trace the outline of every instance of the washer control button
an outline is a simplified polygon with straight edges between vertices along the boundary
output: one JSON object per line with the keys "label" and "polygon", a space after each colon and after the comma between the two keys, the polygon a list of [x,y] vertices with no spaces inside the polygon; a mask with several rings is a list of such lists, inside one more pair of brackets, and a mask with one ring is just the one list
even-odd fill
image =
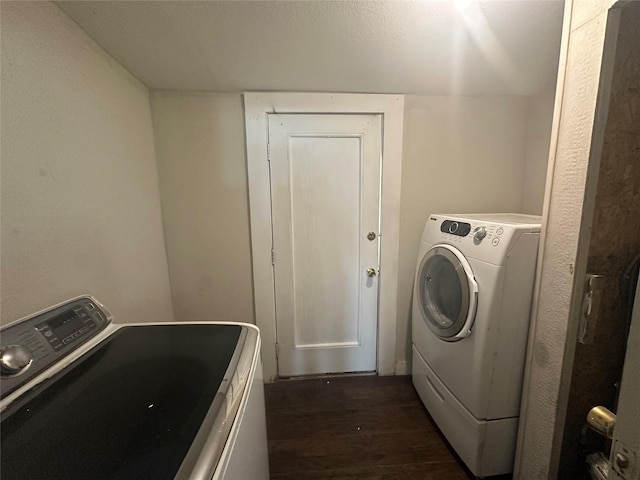
{"label": "washer control button", "polygon": [[497,229],[496,234],[496,235],[500,235],[499,236],[503,234],[504,233],[504,229],[501,227]]}
{"label": "washer control button", "polygon": [[1,351],[0,362],[0,370],[3,376],[16,375],[20,373],[30,366],[33,360],[33,354],[28,348],[22,345],[8,345],[10,346],[3,347]]}
{"label": "washer control button", "polygon": [[495,236],[492,240],[492,244],[493,246],[497,246],[499,244],[500,240],[500,238],[496,237]]}

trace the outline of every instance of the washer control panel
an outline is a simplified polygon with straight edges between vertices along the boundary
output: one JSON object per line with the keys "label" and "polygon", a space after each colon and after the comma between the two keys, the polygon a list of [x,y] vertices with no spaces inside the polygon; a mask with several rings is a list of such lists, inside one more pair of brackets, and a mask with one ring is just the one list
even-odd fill
{"label": "washer control panel", "polygon": [[0,396],[3,398],[70,353],[105,328],[112,318],[110,314],[98,301],[91,297],[85,296],[65,302],[65,303],[28,317],[4,328],[0,332]]}

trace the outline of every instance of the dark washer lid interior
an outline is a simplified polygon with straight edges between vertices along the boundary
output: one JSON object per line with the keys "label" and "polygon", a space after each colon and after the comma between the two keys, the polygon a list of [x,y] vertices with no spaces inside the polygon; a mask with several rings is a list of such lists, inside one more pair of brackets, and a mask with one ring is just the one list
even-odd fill
{"label": "dark washer lid interior", "polygon": [[236,325],[155,325],[122,328],[69,369],[17,402],[17,408],[11,407],[3,414],[1,428],[1,465],[2,479],[66,479],[173,479],[218,391],[243,328]]}

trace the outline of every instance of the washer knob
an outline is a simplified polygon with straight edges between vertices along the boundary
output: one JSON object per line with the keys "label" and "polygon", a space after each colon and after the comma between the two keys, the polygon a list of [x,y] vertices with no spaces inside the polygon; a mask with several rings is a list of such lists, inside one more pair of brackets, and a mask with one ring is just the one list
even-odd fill
{"label": "washer knob", "polygon": [[487,235],[487,231],[486,227],[476,227],[474,230],[474,238],[479,241],[483,240]]}
{"label": "washer knob", "polygon": [[29,349],[21,345],[9,345],[0,349],[0,373],[5,376],[15,375],[20,373],[28,367],[33,362],[33,354]]}

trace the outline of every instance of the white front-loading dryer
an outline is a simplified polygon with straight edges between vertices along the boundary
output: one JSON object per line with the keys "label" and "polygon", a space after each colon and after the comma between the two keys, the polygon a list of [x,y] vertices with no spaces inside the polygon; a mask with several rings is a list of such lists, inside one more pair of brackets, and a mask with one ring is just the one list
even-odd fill
{"label": "white front-loading dryer", "polygon": [[540,217],[515,214],[494,214],[490,215],[432,215],[425,226],[418,256],[414,288],[412,318],[413,362],[412,373],[414,385],[432,416],[452,445],[474,474],[481,476],[496,475],[512,471],[530,311],[540,227]]}

